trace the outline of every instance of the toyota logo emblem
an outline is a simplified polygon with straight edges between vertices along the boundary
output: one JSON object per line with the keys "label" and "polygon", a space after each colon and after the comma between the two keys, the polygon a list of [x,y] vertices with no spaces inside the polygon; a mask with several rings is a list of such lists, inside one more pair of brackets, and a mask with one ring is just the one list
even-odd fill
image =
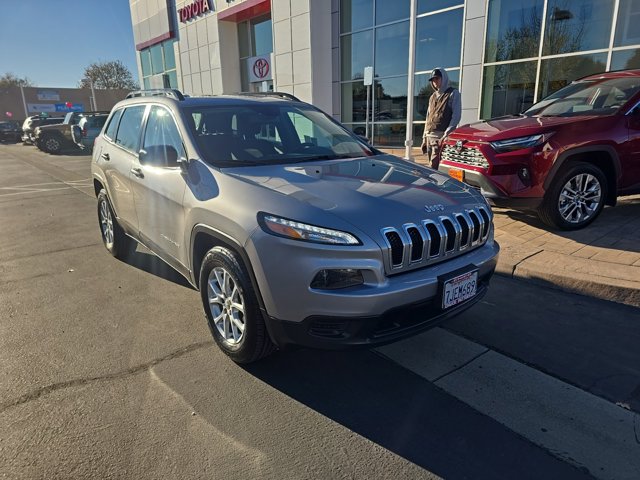
{"label": "toyota logo emblem", "polygon": [[268,61],[262,58],[258,58],[254,63],[253,68],[253,72],[256,77],[262,79],[266,77],[269,73],[270,69]]}

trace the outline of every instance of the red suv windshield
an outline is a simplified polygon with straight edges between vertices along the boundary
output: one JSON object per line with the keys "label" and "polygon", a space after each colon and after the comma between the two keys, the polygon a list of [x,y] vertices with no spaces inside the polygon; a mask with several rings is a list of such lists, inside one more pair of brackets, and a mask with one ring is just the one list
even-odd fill
{"label": "red suv windshield", "polygon": [[555,116],[606,115],[613,115],[633,97],[640,89],[640,77],[628,78],[596,79],[577,81],[561,89],[533,106],[523,114],[527,116]]}

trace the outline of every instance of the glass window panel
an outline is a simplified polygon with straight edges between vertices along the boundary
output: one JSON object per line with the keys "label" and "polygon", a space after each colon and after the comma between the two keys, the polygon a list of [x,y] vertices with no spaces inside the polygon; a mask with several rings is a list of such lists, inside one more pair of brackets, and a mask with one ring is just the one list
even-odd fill
{"label": "glass window panel", "polygon": [[407,108],[407,75],[404,76],[374,81],[375,87],[375,122],[382,122],[402,120],[406,120]]}
{"label": "glass window panel", "polygon": [[136,151],[138,147],[141,125],[143,116],[146,106],[144,105],[128,107],[124,110],[116,136],[115,143],[132,152]]}
{"label": "glass window panel", "polygon": [[518,114],[529,108],[534,102],[535,82],[537,65],[537,61],[531,61],[495,66],[488,66],[484,68],[483,90],[481,113],[481,118],[486,119],[507,115]]}
{"label": "glass window panel", "polygon": [[341,37],[342,80],[353,80],[363,78],[365,66],[373,66],[373,45],[372,41],[373,35],[373,30],[369,30],[355,34]]}
{"label": "glass window panel", "polygon": [[112,116],[106,129],[105,134],[108,138],[113,139],[115,138],[115,136],[120,118],[122,114],[122,109],[115,111]]}
{"label": "glass window panel", "polygon": [[538,56],[544,1],[540,0],[490,0],[488,13],[485,62],[494,62],[527,58]]}
{"label": "glass window panel", "polygon": [[378,77],[383,77],[393,75],[406,74],[408,67],[409,33],[409,21],[399,23],[376,29],[376,38],[375,57],[374,74]]}
{"label": "glass window panel", "polygon": [[164,58],[164,66],[165,70],[171,70],[176,68],[175,56],[174,45],[174,41],[168,41],[163,44]]}
{"label": "glass window panel", "polygon": [[613,13],[614,0],[550,0],[548,6],[543,55],[550,55],[605,48],[609,46]]}
{"label": "glass window panel", "polygon": [[148,89],[147,90],[151,88],[150,83],[150,77],[145,77],[143,80],[144,89]]}
{"label": "glass window panel", "polygon": [[460,66],[463,17],[463,9],[446,12],[417,19],[416,32],[416,46],[415,53],[416,71],[425,71],[438,67],[447,68]]}
{"label": "glass window panel", "polygon": [[161,73],[164,71],[163,56],[161,43],[150,47],[151,61],[152,73],[155,74]]}
{"label": "glass window panel", "polygon": [[345,126],[354,133],[354,134],[359,135],[364,137],[366,134],[366,124],[364,123],[355,123],[351,124],[346,124]]}
{"label": "glass window panel", "polygon": [[253,56],[260,56],[268,54],[273,51],[272,26],[272,21],[270,17],[264,18],[252,20],[252,26],[251,30],[253,50]]}
{"label": "glass window panel", "polygon": [[379,123],[374,126],[373,135],[374,133],[373,144],[379,146],[392,146],[403,147],[406,136],[406,123],[393,123],[381,124]]}
{"label": "glass window panel", "polygon": [[640,49],[632,49],[630,50],[614,51],[612,55],[611,64],[610,70],[636,69],[640,69]]}
{"label": "glass window panel", "polygon": [[378,25],[409,18],[410,14],[410,4],[411,0],[376,0],[375,4],[376,12],[375,11],[376,24]]}
{"label": "glass window panel", "polygon": [[176,70],[172,70],[172,71],[167,72],[167,74],[169,81],[169,87],[172,88],[176,88],[177,90],[178,86],[177,75]]}
{"label": "glass window panel", "polygon": [[171,146],[175,149],[179,156],[185,156],[181,137],[178,129],[172,117],[167,109],[159,106],[152,106],[148,119],[145,131],[143,144],[145,149],[149,147],[166,145]]}
{"label": "glass window panel", "polygon": [[425,126],[425,123],[414,123],[413,126],[413,147],[420,147],[422,143],[422,138]]}
{"label": "glass window panel", "polygon": [[541,67],[538,96],[538,99],[542,99],[563,87],[569,84],[573,80],[592,74],[605,71],[607,59],[607,53],[594,54],[564,57],[544,60],[541,63]]}
{"label": "glass window panel", "polygon": [[340,14],[341,22],[341,32],[344,33],[367,28],[373,26],[373,0],[341,0]]}
{"label": "glass window panel", "polygon": [[251,56],[251,51],[249,39],[249,25],[247,21],[238,23],[237,30],[238,28],[238,37],[240,58],[246,58]]}
{"label": "glass window panel", "polygon": [[463,1],[459,0],[418,0],[417,13],[421,14],[438,10],[459,5],[463,4]]}
{"label": "glass window panel", "polygon": [[352,122],[366,121],[366,88],[363,82],[354,82],[342,84],[342,121],[347,123]]}
{"label": "glass window panel", "polygon": [[147,76],[151,75],[152,72],[151,67],[151,58],[149,49],[145,49],[140,51],[140,57],[142,69],[143,76]]}
{"label": "glass window panel", "polygon": [[250,92],[250,87],[248,65],[248,61],[243,59],[240,63],[241,82],[241,86],[242,92]]}
{"label": "glass window panel", "polygon": [[[429,81],[429,74],[419,74],[415,76],[414,89],[414,120],[418,120],[425,121],[429,98],[434,91]],[[459,88],[460,70],[455,70],[453,71],[447,71],[450,87]]]}
{"label": "glass window panel", "polygon": [[636,44],[640,44],[640,0],[620,0],[614,46],[624,46]]}

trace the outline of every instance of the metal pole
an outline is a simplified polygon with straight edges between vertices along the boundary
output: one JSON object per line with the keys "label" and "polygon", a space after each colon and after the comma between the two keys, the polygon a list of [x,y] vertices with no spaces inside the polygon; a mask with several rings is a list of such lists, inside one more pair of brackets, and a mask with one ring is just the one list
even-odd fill
{"label": "metal pole", "polygon": [[410,20],[409,43],[408,81],[407,86],[407,109],[406,128],[405,151],[405,159],[412,160],[413,134],[414,99],[414,81],[415,59],[416,16],[417,8],[417,0],[411,0]]}
{"label": "metal pole", "polygon": [[369,125],[369,121],[370,99],[370,85],[367,85],[366,98],[366,120],[365,118],[366,126],[366,131],[365,135],[368,141],[371,143],[369,135],[370,131]]}
{"label": "metal pole", "polygon": [[24,93],[24,89],[23,86],[20,86],[21,94],[23,102],[23,105],[25,113],[25,119],[30,116],[28,111]]}
{"label": "metal pole", "polygon": [[93,101],[93,105],[94,111],[97,111],[98,109],[97,104],[97,100],[95,94],[94,85],[92,80],[90,80],[90,83]]}

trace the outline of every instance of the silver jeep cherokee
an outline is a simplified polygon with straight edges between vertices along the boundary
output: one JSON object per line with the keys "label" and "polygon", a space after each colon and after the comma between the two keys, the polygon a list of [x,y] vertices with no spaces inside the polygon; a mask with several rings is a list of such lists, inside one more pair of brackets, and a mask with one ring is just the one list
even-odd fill
{"label": "silver jeep cherokee", "polygon": [[383,344],[418,333],[473,305],[484,295],[497,262],[499,247],[493,238],[492,212],[478,191],[442,174],[376,150],[321,111],[286,94],[220,96],[204,98],[186,98],[177,90],[135,92],[116,105],[95,144],[92,167],[102,239],[109,253],[125,259],[139,241],[199,289],[210,330],[219,347],[237,363],[252,362],[287,344],[326,348]]}

